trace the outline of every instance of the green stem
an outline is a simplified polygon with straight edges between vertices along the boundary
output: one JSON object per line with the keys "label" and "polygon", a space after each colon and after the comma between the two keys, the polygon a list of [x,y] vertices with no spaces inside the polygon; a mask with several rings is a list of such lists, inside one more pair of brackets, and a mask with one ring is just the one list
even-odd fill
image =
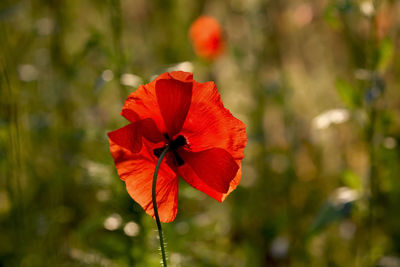
{"label": "green stem", "polygon": [[156,199],[156,184],[158,173],[161,163],[167,152],[169,148],[170,147],[166,146],[159,158],[157,163],[156,166],[153,179],[152,188],[152,199],[154,212],[158,230],[159,234],[160,244],[162,256],[163,264],[164,267],[167,267],[166,255],[164,245],[163,234],[161,224],[159,217]]}

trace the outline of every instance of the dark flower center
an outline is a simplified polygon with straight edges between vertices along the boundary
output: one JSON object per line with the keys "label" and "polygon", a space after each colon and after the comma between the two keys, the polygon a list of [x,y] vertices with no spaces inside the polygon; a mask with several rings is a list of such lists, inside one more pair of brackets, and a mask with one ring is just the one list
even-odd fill
{"label": "dark flower center", "polygon": [[170,152],[172,152],[176,161],[176,163],[178,166],[182,166],[184,163],[183,159],[180,156],[177,151],[177,147],[178,148],[187,144],[186,140],[184,136],[180,135],[174,140],[171,140],[168,135],[169,134],[164,134],[164,136],[166,139],[167,140],[165,145],[163,147],[157,148],[153,150],[153,154],[158,158],[160,157],[164,149],[168,146],[169,146]]}

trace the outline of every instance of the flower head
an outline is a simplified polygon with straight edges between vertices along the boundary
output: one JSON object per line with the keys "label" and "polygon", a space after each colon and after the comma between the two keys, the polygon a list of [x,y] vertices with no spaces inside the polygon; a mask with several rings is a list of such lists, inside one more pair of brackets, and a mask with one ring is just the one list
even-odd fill
{"label": "flower head", "polygon": [[191,26],[189,34],[193,44],[196,53],[200,56],[209,59],[213,59],[222,53],[224,49],[224,42],[222,37],[222,33],[220,25],[217,20],[212,17],[208,16],[201,16],[195,20]]}
{"label": "flower head", "polygon": [[175,219],[177,211],[178,195],[178,176],[182,177],[188,184],[221,202],[225,199],[228,194],[236,188],[239,183],[241,175],[241,161],[247,139],[244,124],[233,116],[223,105],[214,82],[199,83],[193,80],[192,73],[180,72],[164,73],[148,84],[142,85],[127,98],[121,113],[131,123],[121,128],[108,133],[111,152],[120,178],[125,181],[128,193],[149,215],[154,216],[152,201],[152,178],[156,163],[166,145],[170,148],[158,173],[156,197],[161,222],[169,222]]}

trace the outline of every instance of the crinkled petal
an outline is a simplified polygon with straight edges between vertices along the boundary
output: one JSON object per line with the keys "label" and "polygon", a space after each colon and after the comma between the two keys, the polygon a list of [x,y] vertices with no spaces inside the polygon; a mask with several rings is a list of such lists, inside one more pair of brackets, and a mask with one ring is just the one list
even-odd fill
{"label": "crinkled petal", "polygon": [[185,164],[177,168],[176,172],[189,184],[193,187],[202,192],[206,194],[220,202],[224,201],[229,194],[234,190],[235,190],[239,183],[241,178],[241,170],[240,168],[241,164],[240,160],[236,160],[236,164],[240,167],[234,178],[230,183],[228,193],[221,193],[209,186],[201,179],[198,176],[194,171],[190,165]]}
{"label": "crinkled petal", "polygon": [[156,94],[159,108],[164,121],[167,132],[171,138],[177,134],[181,130],[186,118],[188,112],[190,107],[192,95],[192,88],[193,82],[183,82],[178,80],[172,79],[161,79],[156,82]]}
{"label": "crinkled petal", "polygon": [[165,139],[161,133],[159,131],[153,119],[148,118],[140,121],[139,122],[141,131],[143,136],[148,140],[153,143],[158,143],[164,141]]}
{"label": "crinkled petal", "polygon": [[108,133],[108,137],[115,143],[120,146],[126,149],[127,149],[133,153],[136,153],[140,151],[142,147],[142,137],[141,132],[138,126],[138,123],[132,123],[130,124],[125,126],[121,128]]}
{"label": "crinkled petal", "polygon": [[156,94],[155,88],[157,81],[168,79],[166,80],[174,79],[183,82],[187,82],[192,80],[193,76],[191,73],[179,71],[169,73],[167,72],[162,74],[148,84],[139,86],[137,90],[129,95],[122,109],[121,114],[127,119],[132,122],[142,119],[150,118],[154,121],[157,128],[162,134],[167,132],[164,122],[163,118],[161,115]]}
{"label": "crinkled petal", "polygon": [[192,102],[186,119],[180,134],[183,134],[187,140],[191,151],[196,152],[212,148],[222,148],[229,152],[235,160],[243,158],[243,152],[247,139],[245,127],[244,123],[234,117],[223,105],[218,90],[213,82],[201,83],[193,82]]}
{"label": "crinkled petal", "polygon": [[137,153],[141,150],[142,146],[142,137],[144,137],[148,140],[153,143],[159,143],[166,140],[158,130],[153,120],[151,119],[145,119],[143,120],[139,120],[114,131],[108,133],[109,138],[114,142],[120,146],[125,148],[129,150],[133,153]]}
{"label": "crinkled petal", "polygon": [[[144,145],[139,153],[132,153],[109,138],[110,146],[110,150],[114,160],[120,178],[125,181],[128,193],[148,214],[154,217],[154,212],[152,202],[152,181],[156,164],[156,158],[152,156]],[[178,177],[163,161],[158,174],[156,192],[156,197],[160,220],[163,222],[169,222],[174,220],[177,214],[178,196]]]}
{"label": "crinkled petal", "polygon": [[189,165],[200,179],[208,186],[220,193],[227,193],[229,189],[231,181],[235,178],[239,168],[232,156],[225,150],[220,148],[214,148],[198,152],[189,152],[182,149],[179,154],[183,159],[185,163]]}

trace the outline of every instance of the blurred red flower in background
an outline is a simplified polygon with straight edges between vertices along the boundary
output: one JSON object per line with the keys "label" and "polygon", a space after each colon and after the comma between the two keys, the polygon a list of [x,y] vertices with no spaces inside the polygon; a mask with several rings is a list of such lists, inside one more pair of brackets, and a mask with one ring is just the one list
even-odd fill
{"label": "blurred red flower in background", "polygon": [[209,59],[213,59],[222,53],[224,49],[224,41],[222,35],[222,31],[220,25],[217,20],[212,17],[208,16],[201,16],[195,20],[191,26],[189,34],[196,53],[200,56]]}
{"label": "blurred red flower in background", "polygon": [[155,166],[165,145],[170,147],[166,155],[166,164],[162,164],[158,174],[156,197],[161,222],[169,222],[175,219],[177,211],[178,193],[178,176],[182,177],[190,185],[221,202],[236,188],[239,183],[241,175],[241,161],[247,139],[244,124],[233,116],[223,105],[215,84],[213,82],[199,83],[193,80],[193,74],[182,71],[178,72],[164,73],[148,84],[139,86],[137,90],[129,96],[125,103],[121,113],[131,123],[126,126],[108,133],[111,152],[120,178],[126,182],[127,190],[131,197],[142,206],[147,213],[154,217],[154,212],[152,202],[152,182]]}

